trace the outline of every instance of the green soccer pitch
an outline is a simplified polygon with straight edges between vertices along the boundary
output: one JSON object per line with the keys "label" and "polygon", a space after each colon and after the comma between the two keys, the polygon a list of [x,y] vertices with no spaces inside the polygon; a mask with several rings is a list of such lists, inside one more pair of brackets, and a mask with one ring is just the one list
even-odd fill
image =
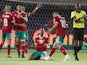
{"label": "green soccer pitch", "polygon": [[[53,56],[54,60],[49,61],[39,60],[28,60],[25,58],[17,58],[17,53],[14,51],[11,52],[11,54],[12,58],[6,58],[6,51],[0,51],[0,65],[87,65],[87,51],[85,52],[80,52],[79,55],[80,61],[75,61],[74,58],[72,50],[70,53],[70,51],[68,52],[70,56],[70,60],[65,62],[62,61],[64,57],[61,53],[62,52],[56,51],[56,52]],[[32,52],[31,50],[29,53],[29,56]]]}

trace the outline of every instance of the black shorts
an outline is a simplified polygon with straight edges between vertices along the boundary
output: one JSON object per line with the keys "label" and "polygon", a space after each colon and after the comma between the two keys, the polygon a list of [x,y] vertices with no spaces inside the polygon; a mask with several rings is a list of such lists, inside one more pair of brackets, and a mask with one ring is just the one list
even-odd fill
{"label": "black shorts", "polygon": [[79,28],[81,29],[75,28],[74,27],[73,32],[74,40],[79,40],[83,41],[84,37],[84,28]]}

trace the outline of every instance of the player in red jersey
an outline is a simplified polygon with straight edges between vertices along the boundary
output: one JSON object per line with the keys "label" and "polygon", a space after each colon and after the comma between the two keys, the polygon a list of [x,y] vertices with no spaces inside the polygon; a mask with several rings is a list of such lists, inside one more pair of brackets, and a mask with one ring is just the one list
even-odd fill
{"label": "player in red jersey", "polygon": [[11,33],[12,27],[12,23],[14,23],[13,16],[11,14],[11,6],[10,5],[6,5],[4,11],[4,13],[3,13],[1,21],[2,25],[2,43],[0,45],[0,50],[1,50],[4,43],[7,38],[8,45],[7,48],[7,57],[10,58],[11,58],[10,54],[10,50],[11,38]]}
{"label": "player in red jersey", "polygon": [[69,58],[69,56],[66,51],[62,44],[63,44],[64,37],[65,35],[65,31],[66,27],[68,27],[68,24],[67,26],[66,22],[65,18],[60,15],[56,12],[54,12],[53,15],[53,20],[54,26],[53,24],[52,29],[51,27],[48,31],[49,35],[51,31],[52,32],[56,27],[56,32],[57,36],[54,43],[53,47],[48,57],[45,58],[45,60],[50,60],[52,55],[53,55],[57,47],[61,52],[62,52],[65,57],[63,61],[67,61]]}
{"label": "player in red jersey", "polygon": [[22,5],[17,5],[17,11],[12,12],[13,16],[14,16],[15,20],[16,23],[20,25],[18,25],[14,24],[15,38],[15,45],[17,49],[19,59],[20,57],[20,44],[18,43],[22,43],[22,57],[24,57],[25,50],[26,50],[25,46],[25,42],[26,34],[25,36],[26,26],[27,21],[28,23],[27,13],[23,11]]}
{"label": "player in red jersey", "polygon": [[[17,23],[22,25],[24,27],[14,25],[16,26],[14,26],[15,34],[15,40],[16,44],[15,44],[17,48],[18,54],[19,59],[20,57],[20,44],[19,44],[21,41],[22,45],[22,56],[23,58],[27,56],[27,51],[26,44],[25,40],[26,42],[26,24],[28,20],[27,17],[27,13],[25,12],[24,11],[23,6],[22,5],[18,5],[17,7],[17,11],[14,11],[13,14],[15,18],[16,22]],[[28,15],[31,15],[35,13],[38,9],[39,8],[41,7],[39,6],[37,7],[29,14]]]}
{"label": "player in red jersey", "polygon": [[32,53],[32,54],[29,59],[30,60],[35,60],[44,59],[42,58],[47,56],[47,47],[46,47],[48,43],[48,37],[47,37],[43,35],[44,31],[42,27],[40,30],[40,31],[39,35],[35,38],[35,49],[36,51]]}

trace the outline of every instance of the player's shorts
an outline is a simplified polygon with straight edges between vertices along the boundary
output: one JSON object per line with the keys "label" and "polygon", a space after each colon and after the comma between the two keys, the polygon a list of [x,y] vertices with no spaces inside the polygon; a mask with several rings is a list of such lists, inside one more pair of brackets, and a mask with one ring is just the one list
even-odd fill
{"label": "player's shorts", "polygon": [[25,35],[26,33],[26,40],[28,40],[28,31],[26,31]]}
{"label": "player's shorts", "polygon": [[73,31],[74,40],[83,40],[84,38],[84,28],[78,29],[79,28],[74,28]]}
{"label": "player's shorts", "polygon": [[63,44],[64,36],[57,36],[55,40],[54,44]]}
{"label": "player's shorts", "polygon": [[9,33],[2,33],[2,40],[8,39],[6,40],[11,40],[11,34]]}
{"label": "player's shorts", "polygon": [[33,51],[32,56],[34,59],[34,60],[38,60],[46,54],[43,52],[34,52]]}
{"label": "player's shorts", "polygon": [[25,41],[26,39],[26,32],[16,31],[15,29],[15,38],[19,38],[21,41]]}

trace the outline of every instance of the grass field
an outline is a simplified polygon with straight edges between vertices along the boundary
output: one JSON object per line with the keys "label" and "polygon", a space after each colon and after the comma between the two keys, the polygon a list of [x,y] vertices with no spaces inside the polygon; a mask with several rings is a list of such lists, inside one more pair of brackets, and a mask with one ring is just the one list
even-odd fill
{"label": "grass field", "polygon": [[[87,65],[87,52],[80,52],[79,55],[80,61],[76,61],[75,62],[74,57],[72,52],[68,52],[70,56],[71,57],[69,61],[65,62],[62,61],[64,57],[58,50],[53,56],[54,60],[52,61],[36,60],[38,61],[35,60],[31,61],[32,60],[28,60],[25,58],[17,58],[17,53],[15,51],[11,52],[12,58],[6,58],[6,52],[5,51],[1,51],[0,54],[0,65]],[[30,54],[33,52],[31,51],[28,53]]]}

